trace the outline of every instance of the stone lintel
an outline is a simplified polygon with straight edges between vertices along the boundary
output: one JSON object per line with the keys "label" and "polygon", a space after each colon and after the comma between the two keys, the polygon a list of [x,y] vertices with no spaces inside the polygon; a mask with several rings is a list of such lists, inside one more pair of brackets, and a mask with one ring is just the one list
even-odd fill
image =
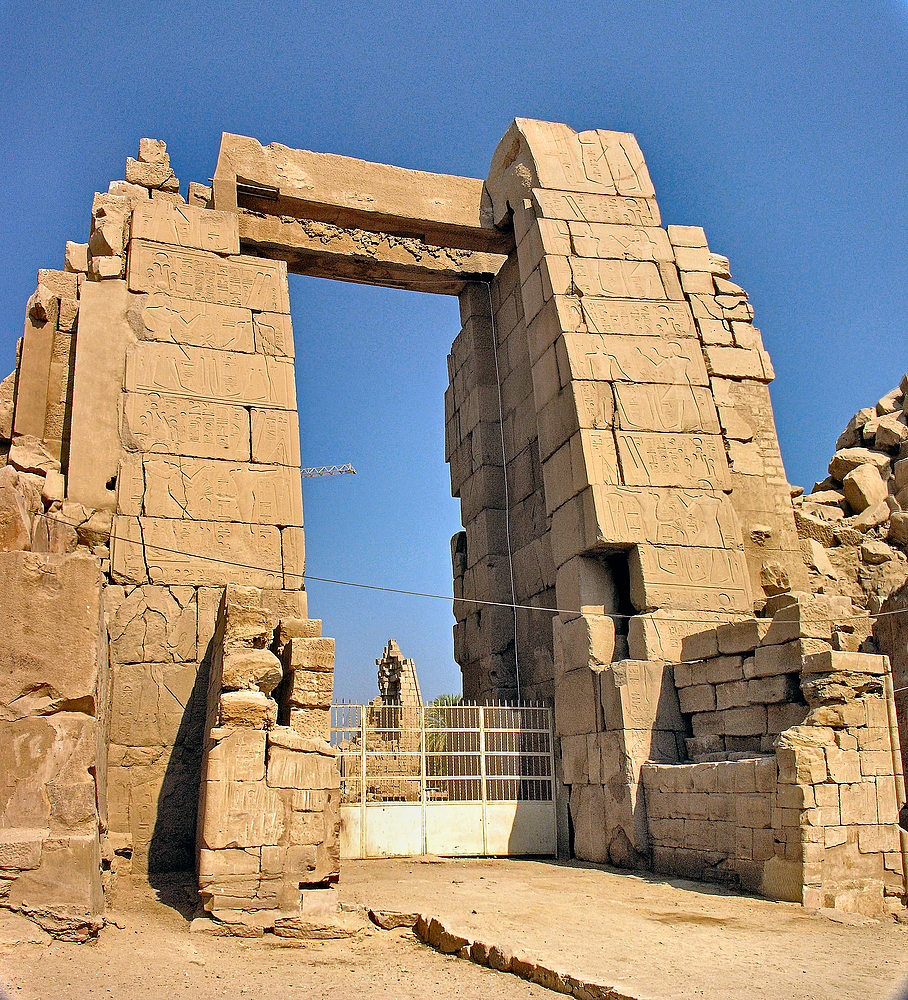
{"label": "stone lintel", "polygon": [[265,214],[241,209],[239,216],[240,238],[244,252],[261,257],[286,260],[290,272],[411,290],[459,295],[466,282],[488,280],[497,274],[506,259],[506,255],[433,244],[418,236],[405,236],[354,228],[343,228],[328,222]]}
{"label": "stone lintel", "polygon": [[255,139],[224,132],[213,182],[214,207],[231,211],[243,206],[263,213],[329,222],[339,226],[423,238],[439,246],[507,254],[513,247],[513,235],[495,228],[491,216],[491,205],[482,180],[418,171],[338,155],[296,150],[277,144],[263,146]]}

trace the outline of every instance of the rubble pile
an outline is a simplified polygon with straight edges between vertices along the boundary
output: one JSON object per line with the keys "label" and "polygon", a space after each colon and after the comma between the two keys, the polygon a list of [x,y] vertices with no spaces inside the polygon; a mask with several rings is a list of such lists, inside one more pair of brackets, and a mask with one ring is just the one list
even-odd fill
{"label": "rubble pile", "polygon": [[809,495],[793,490],[795,523],[815,592],[845,594],[872,612],[878,611],[891,592],[908,580],[908,380],[907,374],[898,386],[886,394],[872,407],[864,407],[854,414],[836,443],[836,450],[829,464],[829,477],[815,484]]}

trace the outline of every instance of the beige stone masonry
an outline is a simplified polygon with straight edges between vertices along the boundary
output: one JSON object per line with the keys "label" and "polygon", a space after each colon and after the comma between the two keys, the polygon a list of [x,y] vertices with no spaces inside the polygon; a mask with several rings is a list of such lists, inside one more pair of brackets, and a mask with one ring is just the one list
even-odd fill
{"label": "beige stone masonry", "polygon": [[564,349],[571,376],[584,379],[677,385],[682,384],[705,386],[709,384],[702,354],[695,342],[689,338],[676,340],[653,337],[632,337],[566,333],[563,337]]}
{"label": "beige stone masonry", "polygon": [[183,248],[193,248],[226,255],[231,254],[236,255],[240,253],[238,220],[234,214],[196,208],[186,205],[176,205],[156,200],[138,204],[133,212],[130,233],[131,239],[140,239]]}
{"label": "beige stone masonry", "polygon": [[206,458],[244,461],[250,458],[250,419],[248,410],[243,407],[165,393],[149,392],[123,393],[122,437],[124,447],[144,452],[178,454]]}
{"label": "beige stone masonry", "polygon": [[295,409],[296,405],[293,365],[284,360],[263,356],[177,345],[138,343],[127,354],[125,388],[130,392],[138,391],[169,394],[214,402],[286,409]]}
{"label": "beige stone masonry", "polygon": [[130,319],[138,339],[249,353],[255,350],[251,310],[241,308],[176,298],[164,292],[155,292],[137,299],[130,313]]}
{"label": "beige stone masonry", "polygon": [[136,239],[130,246],[128,280],[130,290],[138,292],[165,292],[178,297],[224,305],[237,306],[263,311],[289,313],[289,300],[286,281],[286,265],[280,261],[275,262],[242,256],[225,259],[207,252],[174,248]]}

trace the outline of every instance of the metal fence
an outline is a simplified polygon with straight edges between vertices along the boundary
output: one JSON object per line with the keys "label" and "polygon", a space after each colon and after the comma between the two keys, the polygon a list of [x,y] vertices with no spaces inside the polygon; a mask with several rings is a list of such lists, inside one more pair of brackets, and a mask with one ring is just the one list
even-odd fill
{"label": "metal fence", "polygon": [[[332,709],[332,744],[340,750],[342,816],[351,832],[347,839],[347,856],[379,856],[392,853],[421,853],[415,850],[398,851],[400,844],[421,839],[423,849],[434,853],[541,853],[545,851],[510,851],[508,845],[518,843],[548,844],[547,837],[514,835],[515,824],[531,822],[554,825],[555,783],[551,710],[547,706],[524,704],[398,706],[337,704]],[[437,826],[445,807],[450,821],[468,825],[478,823],[482,828],[460,838],[462,849],[441,850],[427,833]],[[420,823],[421,838],[408,837],[395,824]],[[514,804],[536,803],[537,807],[517,809]],[[418,812],[392,807],[419,806]],[[511,830],[496,829],[506,822],[511,824]],[[459,804],[465,807],[458,811],[450,808]]]}

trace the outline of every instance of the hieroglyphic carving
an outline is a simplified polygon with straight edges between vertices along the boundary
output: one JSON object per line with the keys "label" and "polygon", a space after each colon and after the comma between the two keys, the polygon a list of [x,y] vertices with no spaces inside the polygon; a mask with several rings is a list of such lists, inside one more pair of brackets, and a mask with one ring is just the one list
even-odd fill
{"label": "hieroglyphic carving", "polygon": [[187,248],[194,248],[224,254],[240,254],[237,216],[233,213],[215,211],[156,199],[139,202],[134,209],[131,224],[131,237]]}
{"label": "hieroglyphic carving", "polygon": [[582,295],[588,295],[624,298],[662,299],[666,297],[659,271],[654,263],[648,262],[571,257],[569,260],[574,283]]}
{"label": "hieroglyphic carving", "polygon": [[592,334],[564,333],[563,340],[567,353],[571,375],[580,379],[669,384],[709,385],[709,381],[699,343],[692,339],[670,339],[651,337],[628,337]]}
{"label": "hieroglyphic carving", "polygon": [[660,226],[659,208],[655,200],[649,199],[624,197],[612,195],[562,191],[536,188],[532,192],[541,216],[545,218],[594,223],[608,223],[643,226]]}
{"label": "hieroglyphic carving", "polygon": [[251,310],[178,298],[159,292],[142,297],[139,306],[131,314],[133,326],[140,339],[251,353],[255,348]]}
{"label": "hieroglyphic carving", "polygon": [[212,458],[248,460],[250,443],[249,412],[241,407],[158,393],[125,393],[124,398],[121,436],[126,445],[142,451]]}
{"label": "hieroglyphic carving", "polygon": [[621,482],[614,433],[610,430],[582,429],[571,438],[571,462],[576,490],[582,489],[585,485],[602,484],[617,484]]}
{"label": "hieroglyphic carving", "polygon": [[287,466],[263,465],[218,461],[176,456],[144,458],[144,495],[143,512],[146,516],[215,521],[235,521],[250,524],[302,525],[302,504],[299,472]]}
{"label": "hieroglyphic carving", "polygon": [[599,223],[569,222],[568,227],[575,253],[581,257],[619,259],[638,261],[674,261],[674,253],[665,230],[661,228]]}
{"label": "hieroglyphic carving", "polygon": [[630,545],[647,542],[652,544],[725,548],[740,548],[741,538],[735,511],[726,495],[706,490],[667,488],[647,489],[593,485],[592,496],[598,541],[602,544]]}
{"label": "hieroglyphic carving", "polygon": [[128,391],[164,392],[220,402],[290,409],[296,407],[294,374],[292,362],[267,356],[168,344],[145,343],[138,344],[127,353],[126,386]]}
{"label": "hieroglyphic carving", "polygon": [[251,409],[252,460],[259,463],[286,465],[300,467],[300,448],[298,415],[296,411],[267,410]]}
{"label": "hieroglyphic carving", "polygon": [[227,583],[238,583],[248,586],[281,589],[283,584],[280,531],[277,527],[234,523],[123,516],[118,514],[114,520],[111,548],[112,570],[116,580],[200,586],[223,586]]}
{"label": "hieroglyphic carving", "polygon": [[635,546],[630,556],[632,601],[637,609],[670,608],[709,611],[732,610],[751,610],[746,563],[742,552],[728,549],[644,545]]}
{"label": "hieroglyphic carving", "polygon": [[166,292],[178,297],[244,307],[260,311],[289,312],[289,298],[285,262],[245,257],[220,258],[204,251],[178,249],[141,240],[132,240],[130,244],[128,278],[129,290],[143,292]]}
{"label": "hieroglyphic carving", "polygon": [[589,331],[601,334],[616,334],[671,337],[698,337],[689,306],[685,303],[665,301],[648,301],[599,298],[585,295],[581,302],[583,312]]}
{"label": "hieroglyphic carving", "polygon": [[721,433],[715,405],[710,391],[705,387],[682,384],[671,385],[616,383],[614,389],[619,427],[624,430],[671,432],[675,433],[703,431],[714,434]]}
{"label": "hieroglyphic carving", "polygon": [[255,349],[259,353],[293,358],[294,354],[294,346],[292,328],[290,316],[277,313],[254,313]]}
{"label": "hieroglyphic carving", "polygon": [[633,134],[601,130],[594,130],[578,133],[561,124],[524,120],[520,120],[520,126],[531,146],[540,183],[542,187],[651,198],[655,193],[643,158]]}
{"label": "hieroglyphic carving", "polygon": [[730,477],[726,455],[721,436],[702,434],[676,434],[615,432],[623,479],[625,485],[694,487],[703,486],[730,489]]}

